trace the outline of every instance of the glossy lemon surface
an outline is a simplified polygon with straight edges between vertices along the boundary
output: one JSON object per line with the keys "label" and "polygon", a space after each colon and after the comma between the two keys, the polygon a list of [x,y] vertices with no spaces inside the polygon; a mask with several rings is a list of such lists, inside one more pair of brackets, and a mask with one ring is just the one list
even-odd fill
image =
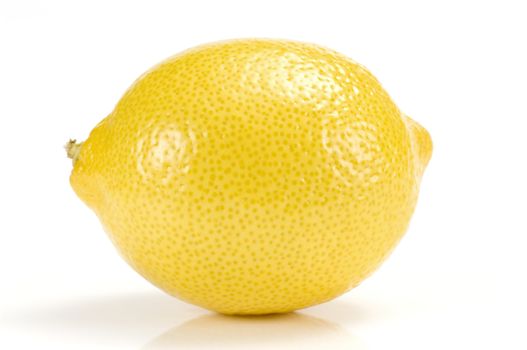
{"label": "glossy lemon surface", "polygon": [[292,311],[329,300],[356,286],[377,268],[392,250],[405,232],[416,203],[421,176],[431,155],[432,143],[426,130],[403,114],[368,70],[341,54],[315,45],[288,41],[255,39],[223,42],[200,46],[169,58],[144,74],[129,88],[110,115],[96,126],[87,140],[76,148],[71,183],[78,196],[98,215],[111,239],[125,260],[144,277],[163,290],[186,301],[226,314],[261,314]]}

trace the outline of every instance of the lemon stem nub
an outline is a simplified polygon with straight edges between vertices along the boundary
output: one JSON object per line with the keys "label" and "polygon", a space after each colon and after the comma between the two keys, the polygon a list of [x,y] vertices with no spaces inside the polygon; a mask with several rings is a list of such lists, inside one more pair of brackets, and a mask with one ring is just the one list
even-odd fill
{"label": "lemon stem nub", "polygon": [[66,144],[64,147],[66,150],[68,158],[72,159],[73,163],[77,160],[80,150],[82,143],[83,142],[78,142],[74,139],[70,139]]}

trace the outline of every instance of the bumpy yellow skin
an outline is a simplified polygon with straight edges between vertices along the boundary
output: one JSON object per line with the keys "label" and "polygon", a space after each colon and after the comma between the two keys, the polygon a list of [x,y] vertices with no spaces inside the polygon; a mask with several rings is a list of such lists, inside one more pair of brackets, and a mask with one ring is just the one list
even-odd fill
{"label": "bumpy yellow skin", "polygon": [[402,114],[378,82],[364,67],[336,52],[312,44],[275,40],[237,40],[201,46],[171,57],[144,74],[127,91],[111,114],[96,126],[75,157],[71,183],[78,196],[97,214],[113,242],[125,260],[144,277],[163,290],[188,302],[226,314],[259,314],[287,312],[327,301],[355,287],[381,264],[404,234],[417,201],[420,178],[431,155],[431,140],[425,129]]}

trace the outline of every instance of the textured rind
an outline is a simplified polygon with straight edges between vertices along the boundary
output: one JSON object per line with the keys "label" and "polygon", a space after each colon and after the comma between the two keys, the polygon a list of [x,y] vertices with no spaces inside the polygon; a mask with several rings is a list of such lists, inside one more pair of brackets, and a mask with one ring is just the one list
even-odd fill
{"label": "textured rind", "polygon": [[238,40],[201,46],[169,58],[141,76],[124,95],[113,112],[94,129],[83,145],[71,176],[71,184],[81,199],[97,213],[110,237],[126,261],[148,280],[167,292],[195,304],[227,314],[259,314],[291,311],[329,300],[356,286],[379,266],[404,234],[416,203],[419,180],[430,156],[431,144],[428,133],[401,113],[374,77],[363,67],[336,52],[310,44],[272,40]]}

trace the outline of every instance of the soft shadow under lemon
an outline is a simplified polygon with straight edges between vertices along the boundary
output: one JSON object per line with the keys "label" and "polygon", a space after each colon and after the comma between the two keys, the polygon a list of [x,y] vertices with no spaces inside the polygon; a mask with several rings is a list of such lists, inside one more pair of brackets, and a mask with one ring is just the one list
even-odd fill
{"label": "soft shadow under lemon", "polygon": [[290,348],[307,349],[340,349],[361,350],[365,349],[361,342],[337,324],[301,313],[291,313],[263,316],[225,316],[217,314],[204,315],[193,319],[166,331],[143,346],[140,350],[167,349],[270,349]]}

